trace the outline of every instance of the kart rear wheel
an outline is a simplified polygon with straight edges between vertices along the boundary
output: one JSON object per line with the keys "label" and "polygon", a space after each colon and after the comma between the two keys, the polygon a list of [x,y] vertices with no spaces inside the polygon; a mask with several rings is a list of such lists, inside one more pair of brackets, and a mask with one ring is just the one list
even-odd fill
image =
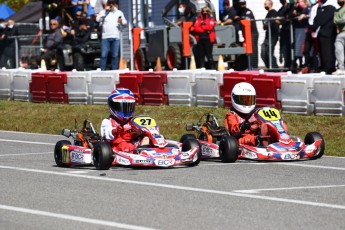
{"label": "kart rear wheel", "polygon": [[196,166],[200,163],[202,155],[201,148],[200,144],[199,143],[196,139],[187,139],[183,142],[182,146],[182,150],[183,152],[188,151],[195,147],[199,147],[199,149],[197,153],[197,157],[198,157],[196,161],[192,163],[188,164],[188,166],[192,167]]}
{"label": "kart rear wheel", "polygon": [[180,138],[180,142],[183,143],[185,140],[194,139],[196,140],[197,139],[195,135],[193,134],[185,134]]}
{"label": "kart rear wheel", "polygon": [[61,140],[57,142],[54,149],[54,157],[56,164],[58,167],[62,167],[67,166],[63,164],[62,159],[62,147],[65,145],[71,145],[71,142],[67,140]]}
{"label": "kart rear wheel", "polygon": [[318,153],[316,156],[311,157],[311,159],[317,159],[322,157],[324,153],[325,147],[325,142],[321,134],[317,132],[310,132],[308,133],[307,133],[304,140],[305,144],[309,145],[313,143],[317,140],[322,139],[322,142],[319,148]]}
{"label": "kart rear wheel", "polygon": [[105,142],[100,142],[96,144],[93,151],[93,161],[95,166],[97,170],[108,170],[111,166],[114,159],[114,154],[112,149],[109,143]]}
{"label": "kart rear wheel", "polygon": [[236,138],[232,136],[224,136],[220,142],[219,145],[220,157],[223,163],[234,163],[238,158],[238,153],[239,147],[238,142]]}

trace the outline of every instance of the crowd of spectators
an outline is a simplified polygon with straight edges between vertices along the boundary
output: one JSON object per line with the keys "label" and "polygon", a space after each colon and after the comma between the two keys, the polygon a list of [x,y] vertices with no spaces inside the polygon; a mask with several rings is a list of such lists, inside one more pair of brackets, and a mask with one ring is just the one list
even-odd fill
{"label": "crowd of spectators", "polygon": [[[267,12],[266,16],[262,23],[265,35],[261,48],[261,58],[266,68],[278,69],[278,60],[284,68],[303,73],[324,71],[328,74],[345,74],[344,59],[345,36],[344,5],[345,0],[338,0],[336,5],[330,0],[298,0],[292,1],[280,0],[281,5],[278,11],[274,10],[272,0],[262,0],[264,8]],[[49,33],[43,47],[41,58],[46,62],[47,67],[51,68],[51,61],[61,47],[67,43],[77,46],[86,41],[90,36],[91,32],[101,29],[102,41],[100,42],[102,49],[100,69],[105,69],[106,57],[110,51],[112,57],[111,69],[116,69],[118,64],[119,46],[119,33],[121,29],[118,25],[126,25],[124,14],[119,9],[118,0],[94,0],[93,7],[90,0],[64,0],[64,6],[68,3],[70,7],[63,7],[63,11],[68,17],[62,18],[57,12],[63,5],[60,0],[52,0],[47,7],[50,18]],[[232,7],[229,0],[222,0],[222,10],[217,21],[210,8],[202,9],[201,13],[197,14],[182,2],[178,8],[181,16],[177,23],[184,21],[194,21],[194,32],[198,42],[197,47],[198,54],[197,67],[205,67],[205,57],[210,64],[208,68],[214,69],[215,65],[212,56],[212,48],[215,41],[215,25],[233,25],[236,30],[236,39],[238,43],[242,42],[240,36],[243,29],[240,20],[247,19],[251,20],[251,25],[253,52],[250,56],[251,68],[258,68],[259,59],[258,50],[259,33],[257,27],[259,23],[255,18],[252,10],[247,7],[246,0],[237,1],[238,5]],[[18,32],[12,20],[7,21],[0,19],[0,67],[15,68],[14,45],[14,39],[6,39],[12,36],[16,36]],[[280,44],[279,57],[275,57],[275,45]],[[63,60],[57,58],[60,68],[63,68]],[[113,27],[111,34],[102,28]],[[110,18],[115,20],[115,25],[110,25]]]}

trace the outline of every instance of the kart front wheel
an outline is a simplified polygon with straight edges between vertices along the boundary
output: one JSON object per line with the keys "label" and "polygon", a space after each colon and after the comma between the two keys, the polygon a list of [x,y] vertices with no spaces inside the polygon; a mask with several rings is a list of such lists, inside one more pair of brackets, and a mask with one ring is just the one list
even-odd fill
{"label": "kart front wheel", "polygon": [[100,142],[96,144],[93,151],[93,161],[95,166],[97,170],[108,170],[111,166],[114,159],[114,154],[112,149],[109,143],[105,142]]}
{"label": "kart front wheel", "polygon": [[321,134],[317,132],[310,132],[305,135],[304,143],[307,145],[309,145],[320,139],[322,139],[322,142],[317,151],[316,155],[310,158],[313,159],[317,159],[322,157],[324,153],[325,147],[325,142]]}
{"label": "kart front wheel", "polygon": [[71,145],[71,142],[67,140],[61,140],[57,142],[54,149],[54,157],[56,164],[58,167],[62,167],[65,166],[63,163],[62,159],[63,155],[62,151],[62,147],[66,145]]}
{"label": "kart front wheel", "polygon": [[200,144],[199,143],[196,139],[187,139],[183,142],[182,146],[182,150],[183,152],[188,151],[194,148],[195,147],[199,147],[197,154],[197,160],[194,162],[187,165],[191,167],[197,166],[200,163],[202,155],[201,148]]}
{"label": "kart front wheel", "polygon": [[238,158],[238,153],[239,147],[238,142],[236,138],[232,136],[224,136],[220,142],[219,145],[220,157],[223,163],[234,163]]}

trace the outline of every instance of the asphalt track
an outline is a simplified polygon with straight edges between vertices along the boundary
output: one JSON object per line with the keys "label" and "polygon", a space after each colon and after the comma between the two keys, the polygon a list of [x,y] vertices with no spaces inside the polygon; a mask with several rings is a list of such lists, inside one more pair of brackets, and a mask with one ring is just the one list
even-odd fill
{"label": "asphalt track", "polygon": [[183,167],[168,169],[137,169],[122,167],[114,167],[107,171],[97,171],[93,167],[63,168],[56,168],[53,156],[53,149],[57,140],[65,139],[62,136],[0,131],[0,229],[125,229],[289,229],[345,229],[345,158],[331,157],[325,156],[318,160],[309,161],[264,163],[249,161],[239,161],[233,164],[224,164],[218,161],[202,161],[199,166],[193,168]]}

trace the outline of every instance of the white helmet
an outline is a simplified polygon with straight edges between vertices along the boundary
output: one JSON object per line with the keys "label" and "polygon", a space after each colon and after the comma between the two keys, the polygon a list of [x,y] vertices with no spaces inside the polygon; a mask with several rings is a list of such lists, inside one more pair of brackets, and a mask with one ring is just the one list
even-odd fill
{"label": "white helmet", "polygon": [[248,114],[250,112],[255,108],[256,104],[256,91],[254,87],[250,84],[246,82],[243,82],[236,84],[233,89],[231,95],[232,106],[233,106],[235,110],[244,114]]}

